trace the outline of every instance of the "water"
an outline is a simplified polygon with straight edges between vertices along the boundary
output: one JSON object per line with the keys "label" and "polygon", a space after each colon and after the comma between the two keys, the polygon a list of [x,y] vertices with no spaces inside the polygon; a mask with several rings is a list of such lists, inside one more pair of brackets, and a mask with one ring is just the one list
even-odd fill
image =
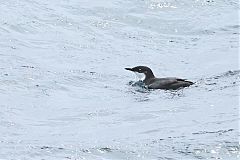
{"label": "water", "polygon": [[[23,160],[28,159],[45,160],[76,160],[80,159],[97,160],[143,159],[148,160],[211,159],[238,159],[240,155],[239,146],[239,94],[240,72],[238,64],[239,30],[239,24],[238,17],[239,5],[237,0],[220,1],[206,0],[179,1],[175,0],[120,0],[89,1],[65,0],[38,1],[34,0],[11,0],[0,2],[0,101],[0,159]],[[138,65],[148,65],[158,77],[173,77],[186,78],[197,83],[191,87],[178,91],[147,90],[132,84],[136,77],[123,68]]]}

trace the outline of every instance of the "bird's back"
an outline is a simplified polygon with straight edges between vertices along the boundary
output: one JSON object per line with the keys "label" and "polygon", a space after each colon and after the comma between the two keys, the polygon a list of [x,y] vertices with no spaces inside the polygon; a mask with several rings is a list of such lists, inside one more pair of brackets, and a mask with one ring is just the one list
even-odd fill
{"label": "bird's back", "polygon": [[172,90],[178,89],[183,87],[187,87],[193,84],[193,82],[188,81],[184,79],[181,79],[173,77],[168,77],[166,78],[154,78],[150,79],[147,81],[145,83],[149,89],[174,89]]}

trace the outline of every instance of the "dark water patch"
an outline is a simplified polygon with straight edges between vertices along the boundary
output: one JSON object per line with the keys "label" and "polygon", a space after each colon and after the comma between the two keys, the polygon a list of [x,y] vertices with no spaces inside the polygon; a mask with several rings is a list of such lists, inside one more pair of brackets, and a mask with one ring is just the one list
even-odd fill
{"label": "dark water patch", "polygon": [[236,29],[240,29],[240,25],[230,25],[232,26],[228,26],[228,28]]}
{"label": "dark water patch", "polygon": [[152,140],[151,143],[152,144],[161,143],[161,141],[165,141],[174,140],[186,138],[186,136],[171,136],[164,138],[160,138],[156,140]]}
{"label": "dark water patch", "polygon": [[52,149],[53,147],[46,146],[42,146],[40,149],[44,150],[47,149]]}
{"label": "dark water patch", "polygon": [[175,158],[165,157],[158,157],[157,156],[158,160],[177,160]]}
{"label": "dark water patch", "polygon": [[203,131],[192,133],[193,135],[206,134],[215,134],[216,133],[220,135],[228,132],[234,131],[234,129],[227,129],[229,130],[225,130],[211,131]]}
{"label": "dark water patch", "polygon": [[239,86],[240,84],[240,70],[232,70],[234,71],[229,71],[222,73],[221,74],[210,77],[200,79],[197,81],[195,86],[200,88],[204,88],[209,91],[222,90],[233,87]]}
{"label": "dark water patch", "polygon": [[98,149],[103,152],[112,152],[112,149],[108,147],[105,147]]}
{"label": "dark water patch", "polygon": [[228,34],[239,34],[239,30],[240,26],[238,25],[230,25],[232,26],[227,26],[217,29],[216,29],[219,33]]}
{"label": "dark water patch", "polygon": [[[200,35],[205,35],[209,36],[218,35],[228,35],[228,36],[239,34],[239,30],[240,26],[238,25],[233,25],[229,26],[225,26],[220,28],[213,28],[209,29],[201,30],[196,31],[195,34]],[[238,42],[237,39],[235,39],[237,43]],[[231,36],[233,37],[235,36]]]}
{"label": "dark water patch", "polygon": [[150,101],[150,98],[144,97],[146,98],[136,98],[134,99],[138,102],[146,102]]}
{"label": "dark water patch", "polygon": [[[232,70],[225,72],[219,75],[214,76],[209,78],[210,79],[218,79],[222,78],[231,77],[236,75],[240,76],[240,70],[238,70],[230,71]],[[240,78],[239,76],[238,78]]]}
{"label": "dark water patch", "polygon": [[54,150],[52,149],[57,150],[64,150],[64,148],[62,147],[53,147],[47,146],[43,146],[39,148],[42,150]]}
{"label": "dark water patch", "polygon": [[231,144],[231,142],[228,143],[230,144],[225,146],[226,148],[229,152],[236,153],[236,152],[240,153],[240,146],[239,145],[235,145]]}
{"label": "dark water patch", "polygon": [[31,68],[32,69],[36,67],[25,65],[24,65],[20,67],[27,68]]}
{"label": "dark water patch", "polygon": [[207,3],[212,3],[216,1],[213,0],[206,0]]}
{"label": "dark water patch", "polygon": [[90,153],[92,152],[88,149],[82,149],[80,150],[84,153]]}
{"label": "dark water patch", "polygon": [[[227,129],[229,130],[224,130],[205,132],[206,131],[196,133],[197,135],[198,133],[200,137],[195,137],[197,136],[192,137],[191,135],[185,136],[187,135],[179,136],[172,136],[160,138],[156,140],[152,140],[145,146],[162,148],[163,151],[165,156],[168,155],[172,155],[168,158],[179,159],[179,157],[186,159],[237,159],[238,156],[239,158],[240,152],[240,147],[238,142],[237,141],[227,141],[224,139],[230,137],[226,134],[235,130],[231,129]],[[206,136],[210,136],[208,134],[216,133],[220,135],[221,135],[221,140],[217,138],[215,141],[214,135],[212,138],[206,138]],[[221,133],[227,133],[224,135]],[[161,157],[162,160],[165,157]]]}
{"label": "dark water patch", "polygon": [[187,136],[170,136],[166,138],[170,139],[174,139],[185,138]]}
{"label": "dark water patch", "polygon": [[87,155],[92,156],[90,155],[101,156],[102,154],[106,155],[107,154],[110,156],[114,156],[116,153],[116,155],[123,154],[120,156],[126,156],[127,153],[136,153],[133,151],[131,152],[127,150],[126,151],[119,149],[115,149],[111,147],[103,147],[85,148],[69,146],[60,147],[54,146],[42,146],[40,147],[33,147],[33,148],[42,150],[49,154],[49,153],[53,154],[50,156],[55,156],[57,155],[61,157],[63,157],[63,156],[68,159],[73,159],[77,158],[76,155],[86,156],[87,158]]}
{"label": "dark water patch", "polygon": [[[180,145],[177,147],[172,149],[174,150],[172,151],[176,152],[182,156],[197,159],[227,159],[237,158],[237,156],[239,152],[239,147],[236,145],[229,147],[225,144],[224,143],[221,143],[217,144],[210,145],[206,144],[183,144],[183,146]],[[182,147],[180,148],[178,147],[180,146]],[[232,149],[229,149],[230,148]]]}
{"label": "dark water patch", "polygon": [[[202,30],[200,29],[195,31],[191,34],[193,35],[202,36],[212,36],[216,35],[216,30],[214,29],[206,29]],[[196,43],[195,44],[196,46]]]}
{"label": "dark water patch", "polygon": [[191,39],[192,42],[196,42],[200,40],[200,38],[191,38]]}

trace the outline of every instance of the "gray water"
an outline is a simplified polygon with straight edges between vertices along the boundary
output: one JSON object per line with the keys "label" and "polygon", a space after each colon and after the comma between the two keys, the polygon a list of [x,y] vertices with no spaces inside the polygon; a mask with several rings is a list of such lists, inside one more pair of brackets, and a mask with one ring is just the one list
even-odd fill
{"label": "gray water", "polygon": [[[238,63],[239,31],[240,27],[238,14],[239,8],[238,0],[94,0],[90,1],[84,0],[8,0],[0,2],[0,133],[0,160],[7,160],[108,160],[158,160],[219,159],[234,160],[240,158],[239,143],[239,96],[240,74]],[[145,64],[151,68],[157,77],[173,77],[186,78],[197,83],[192,86],[178,91],[147,90],[132,84],[136,81],[134,75],[123,68]]]}

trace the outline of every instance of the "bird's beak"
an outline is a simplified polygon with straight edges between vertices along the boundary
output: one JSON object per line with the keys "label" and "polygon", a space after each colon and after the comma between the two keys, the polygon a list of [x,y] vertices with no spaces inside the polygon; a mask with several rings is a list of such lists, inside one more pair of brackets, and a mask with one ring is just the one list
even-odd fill
{"label": "bird's beak", "polygon": [[126,70],[133,71],[132,68],[125,68]]}

